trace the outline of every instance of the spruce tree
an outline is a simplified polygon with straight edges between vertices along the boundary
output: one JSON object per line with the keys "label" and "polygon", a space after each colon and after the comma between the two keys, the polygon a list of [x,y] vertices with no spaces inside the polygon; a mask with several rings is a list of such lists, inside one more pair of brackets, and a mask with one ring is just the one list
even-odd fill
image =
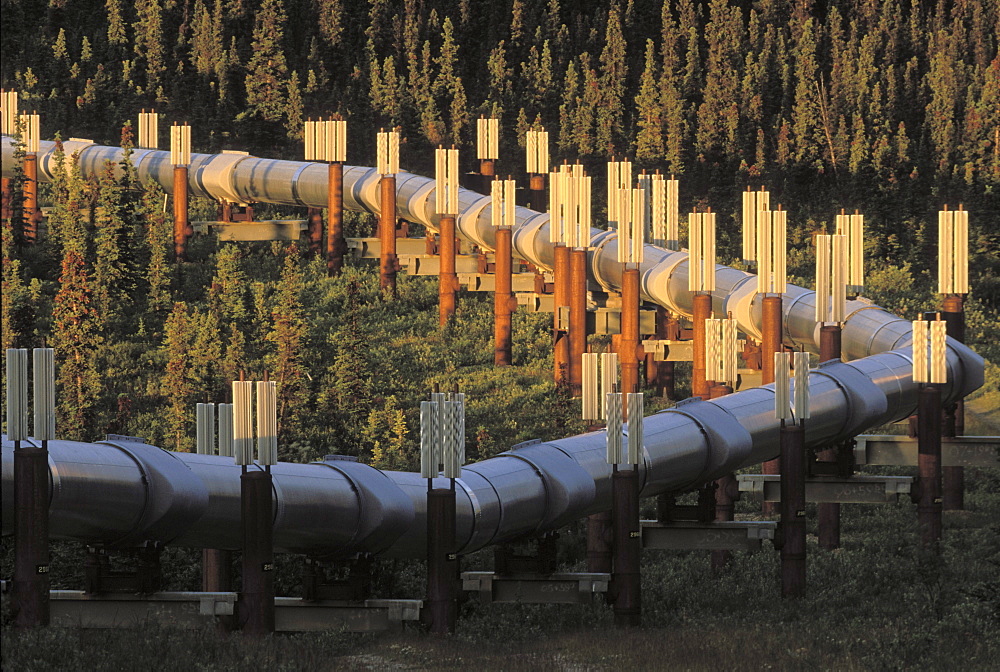
{"label": "spruce tree", "polygon": [[641,77],[639,93],[636,99],[636,111],[638,131],[636,138],[635,155],[637,162],[652,162],[661,159],[664,153],[663,142],[663,131],[662,108],[659,92],[655,44],[650,38],[646,43],[645,66]]}
{"label": "spruce tree", "polygon": [[283,44],[286,16],[282,0],[263,0],[260,8],[257,12],[252,36],[254,48],[247,64],[247,72],[245,81],[247,106],[253,115],[260,119],[273,122],[283,121],[288,109],[288,83],[289,73]]}
{"label": "spruce tree", "polygon": [[285,443],[290,443],[301,436],[310,396],[306,367],[303,360],[305,350],[306,322],[302,299],[304,288],[304,279],[297,246],[293,244],[287,250],[281,276],[277,286],[274,306],[271,314],[273,325],[267,336],[270,347],[270,354],[266,360],[267,368],[277,385],[277,403],[279,435]]}

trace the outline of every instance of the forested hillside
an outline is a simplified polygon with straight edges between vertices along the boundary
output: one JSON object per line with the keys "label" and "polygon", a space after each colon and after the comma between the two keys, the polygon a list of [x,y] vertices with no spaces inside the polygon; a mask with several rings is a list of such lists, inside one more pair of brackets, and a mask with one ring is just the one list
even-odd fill
{"label": "forested hillside", "polygon": [[[629,155],[639,167],[675,173],[681,178],[682,209],[708,205],[719,212],[721,261],[736,259],[738,190],[765,184],[789,212],[790,272],[806,285],[813,273],[809,234],[829,226],[840,207],[865,213],[870,274],[866,294],[908,317],[933,306],[937,210],[946,203],[970,209],[972,260],[969,340],[978,351],[995,359],[1000,287],[1000,4],[994,0],[832,0],[828,2],[652,0],[259,0],[2,0],[2,84],[20,92],[22,108],[41,112],[43,137],[89,137],[109,145],[122,143],[122,125],[144,108],[193,125],[194,151],[240,149],[271,157],[300,158],[303,119],[339,112],[349,120],[349,163],[372,164],[376,129],[402,127],[404,168],[431,173],[430,147],[454,142],[471,170],[476,116],[495,115],[502,119],[500,172],[521,173],[523,130],[538,122],[551,132],[553,162],[580,159],[599,177],[606,158]],[[545,319],[521,315],[515,327],[523,370],[488,374],[488,307],[470,299],[453,334],[439,335],[431,318],[434,290],[418,279],[402,283],[402,300],[390,307],[379,294],[371,272],[357,267],[333,281],[296,249],[195,244],[194,263],[176,267],[168,257],[170,223],[158,190],[134,183],[126,170],[125,181],[62,175],[43,194],[51,236],[37,249],[18,246],[5,226],[3,347],[48,344],[60,349],[61,435],[91,439],[105,431],[143,434],[169,448],[190,448],[194,402],[221,399],[227,382],[244,369],[257,376],[266,369],[280,381],[284,457],[312,457],[323,451],[390,451],[373,456],[381,465],[402,466],[413,456],[413,402],[424,393],[428,370],[453,383],[459,371],[482,371],[481,388],[510,396],[511,414],[502,430],[485,431],[499,397],[483,401],[477,457],[538,433],[567,431],[568,400],[553,397],[547,375]]]}

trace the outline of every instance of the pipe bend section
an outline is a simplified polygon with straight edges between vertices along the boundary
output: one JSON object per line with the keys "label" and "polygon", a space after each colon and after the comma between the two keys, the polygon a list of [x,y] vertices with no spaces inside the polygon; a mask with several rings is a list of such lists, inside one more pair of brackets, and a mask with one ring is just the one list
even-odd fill
{"label": "pipe bend section", "polygon": [[[812,376],[826,377],[833,381],[839,389],[843,398],[842,404],[835,404],[828,414],[831,418],[839,418],[842,426],[837,430],[810,437],[810,421],[806,422],[807,441],[811,444],[823,442],[832,444],[848,439],[859,434],[869,427],[886,423],[890,421],[889,405],[885,394],[869,377],[852,365],[834,360],[823,363],[811,372]],[[810,382],[810,393],[814,383]]]}
{"label": "pipe bend section", "polygon": [[142,473],[142,482],[145,488],[145,497],[139,518],[131,530],[111,543],[115,547],[135,546],[145,542],[155,542],[165,544],[173,541],[200,519],[206,510],[209,499],[208,491],[201,479],[175,454],[144,443],[118,440],[95,443],[114,448],[131,458]]}
{"label": "pipe bend section", "polygon": [[353,535],[341,549],[345,553],[361,551],[379,554],[394,544],[412,525],[415,515],[411,499],[384,472],[362,463],[345,460],[325,460],[322,465],[342,475],[349,483],[357,499],[357,510],[359,514]]}
{"label": "pipe bend section", "polygon": [[695,483],[704,483],[728,474],[733,470],[733,465],[744,461],[750,454],[753,448],[753,439],[747,430],[733,414],[713,401],[695,401],[681,404],[667,411],[685,416],[697,425],[706,438],[706,448],[701,472],[691,481]]}
{"label": "pipe bend section", "polygon": [[536,526],[539,531],[556,529],[573,521],[589,508],[595,497],[596,488],[589,472],[555,445],[547,444],[536,444],[502,454],[525,462],[533,467],[539,476],[544,487],[545,499],[544,511]]}

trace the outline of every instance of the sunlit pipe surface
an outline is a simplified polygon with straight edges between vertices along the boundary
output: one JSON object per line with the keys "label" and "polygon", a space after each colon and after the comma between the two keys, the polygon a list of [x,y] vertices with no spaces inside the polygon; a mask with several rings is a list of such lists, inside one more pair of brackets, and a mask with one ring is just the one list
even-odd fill
{"label": "sunlit pipe surface", "polygon": [[[138,442],[121,440],[90,443],[49,441],[52,487],[51,536],[128,547],[144,542],[231,549],[239,548],[239,470],[229,458],[169,452]],[[419,558],[425,553],[426,482],[414,473],[381,471],[353,461],[332,460],[313,464],[282,463],[274,467],[275,549],[318,555],[343,556],[360,552]],[[463,553],[557,527],[611,505],[611,470],[605,462],[604,431],[529,446],[465,467],[458,483],[458,538]],[[914,413],[919,387],[911,381],[910,323],[864,301],[851,301],[842,337],[845,362],[824,363],[809,375],[812,413],[806,432],[807,446],[826,445]],[[643,497],[689,488],[778,454],[778,424],[774,418],[773,386],[764,386],[712,400],[685,403],[645,418],[645,452],[639,468]],[[250,201],[321,207],[327,203],[327,169],[321,164],[271,160],[237,154],[192,155],[189,188],[193,194],[236,202]],[[691,303],[687,280],[687,254],[648,246],[640,269],[642,298],[689,317]],[[719,264],[712,306],[718,314],[732,313],[743,332],[760,338],[760,300],[753,275]],[[813,318],[813,292],[790,284],[783,300],[784,344],[817,352],[819,327]],[[514,254],[544,268],[552,267],[547,215],[518,207],[513,236]],[[402,172],[398,177],[398,216],[436,230],[433,179]],[[983,360],[963,344],[948,339],[948,381],[941,393],[946,403],[968,394],[983,384]],[[456,233],[479,246],[494,248],[488,197],[463,189]],[[591,278],[607,289],[621,288],[616,232],[593,229],[588,268]],[[371,168],[344,166],[344,208],[357,211],[377,212],[379,175]],[[131,159],[142,179],[153,179],[170,192],[173,173],[168,151],[135,150]],[[122,159],[121,149],[67,141],[66,154],[78,153],[83,172],[88,175]],[[13,445],[4,436],[2,462],[2,532],[13,532]],[[55,168],[54,143],[40,143],[39,180],[50,180]],[[3,176],[11,176],[14,163],[11,139],[3,137]]]}

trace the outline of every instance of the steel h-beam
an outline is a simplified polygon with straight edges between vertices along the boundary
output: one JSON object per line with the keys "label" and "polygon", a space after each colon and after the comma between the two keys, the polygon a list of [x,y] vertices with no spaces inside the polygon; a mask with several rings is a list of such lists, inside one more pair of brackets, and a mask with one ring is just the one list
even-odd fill
{"label": "steel h-beam", "polygon": [[246,470],[241,476],[241,501],[243,534],[242,589],[239,599],[239,623],[244,634],[253,637],[262,637],[275,631],[275,605],[272,494],[272,478],[269,470]]}
{"label": "steel h-beam", "polygon": [[347,246],[343,230],[343,162],[329,162],[328,167],[327,219],[326,254],[328,275],[331,277],[339,274],[343,267]]}

